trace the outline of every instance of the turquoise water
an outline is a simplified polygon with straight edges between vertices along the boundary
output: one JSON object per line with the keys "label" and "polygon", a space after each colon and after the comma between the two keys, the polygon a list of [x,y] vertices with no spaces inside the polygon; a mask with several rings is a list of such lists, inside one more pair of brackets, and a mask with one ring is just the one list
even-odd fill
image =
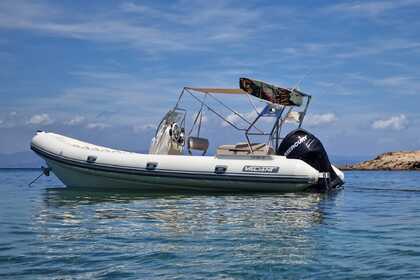
{"label": "turquoise water", "polygon": [[223,195],[180,193],[153,194],[128,192],[97,192],[66,189],[53,177],[44,177],[31,188],[26,185],[39,171],[1,170],[0,178],[0,279],[257,279],[418,279],[420,272],[420,172],[347,172],[345,189],[334,194],[324,195],[307,193],[295,194],[259,194]]}

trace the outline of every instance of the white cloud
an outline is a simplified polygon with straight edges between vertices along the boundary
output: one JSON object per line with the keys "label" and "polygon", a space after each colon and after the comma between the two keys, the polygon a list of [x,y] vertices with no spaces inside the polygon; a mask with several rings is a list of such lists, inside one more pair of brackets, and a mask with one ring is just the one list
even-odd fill
{"label": "white cloud", "polygon": [[364,42],[362,46],[360,44],[356,45],[348,45],[347,48],[343,44],[343,51],[336,54],[336,58],[344,59],[356,57],[361,56],[368,56],[381,54],[387,52],[391,52],[400,51],[398,52],[407,51],[416,51],[420,50],[420,42],[416,39],[411,40],[405,39],[391,38],[393,39],[380,40],[376,40],[368,42]]}
{"label": "white cloud", "polygon": [[345,43],[302,43],[296,44],[291,42],[287,47],[283,47],[274,51],[280,52],[285,54],[289,56],[307,56],[320,55],[324,54],[325,55],[329,55],[332,53],[345,47]]}
{"label": "white cloud", "polygon": [[109,81],[110,80],[127,80],[131,79],[132,81],[133,77],[129,74],[127,73],[117,72],[113,72],[93,71],[75,71],[77,72],[72,72],[71,74],[82,78],[88,80],[105,80]]}
{"label": "white cloud", "polygon": [[0,127],[5,128],[11,128],[16,126],[19,124],[19,120],[21,123],[22,121],[21,119],[20,121],[17,115],[17,112],[13,111],[5,115],[3,115],[3,117],[0,121]]}
{"label": "white cloud", "polygon": [[132,131],[137,134],[142,133],[143,133],[148,130],[152,130],[152,131],[156,130],[156,125],[152,124],[145,124],[143,125],[133,125],[132,127]]}
{"label": "white cloud", "polygon": [[17,1],[0,2],[0,28],[31,30],[40,33],[69,38],[91,41],[121,44],[125,47],[137,48],[149,52],[184,50],[210,50],[208,44],[214,43],[225,44],[229,42],[237,42],[256,34],[259,29],[264,27],[261,9],[248,9],[231,5],[223,1],[217,2],[197,2],[193,3],[179,2],[175,5],[168,5],[164,8],[130,3],[126,3],[110,12],[104,13],[95,11],[95,17],[90,13],[78,13],[77,17],[69,16],[75,14],[70,10],[59,10],[56,4],[48,4]]}
{"label": "white cloud", "polygon": [[51,124],[55,121],[51,119],[48,114],[44,113],[43,114],[39,114],[35,115],[32,116],[27,123],[27,124],[36,125],[46,125]]}
{"label": "white cloud", "polygon": [[75,117],[64,122],[65,126],[66,125],[72,126],[77,125],[83,122],[86,119],[82,116],[75,116]]}
{"label": "white cloud", "polygon": [[128,13],[142,13],[149,12],[156,13],[157,11],[146,6],[145,5],[137,4],[130,2],[126,2],[121,5],[121,10]]}
{"label": "white cloud", "polygon": [[[126,125],[131,126],[137,123],[141,113],[142,123],[158,123],[161,117],[175,102],[177,96],[173,93],[184,86],[176,77],[172,78],[139,78],[127,73],[99,72],[95,75],[93,70],[90,72],[74,72],[70,73],[84,77],[87,85],[83,84],[79,87],[72,87],[64,90],[54,96],[43,97],[41,96],[35,100],[29,99],[21,99],[16,102],[22,107],[36,107],[39,112],[50,112],[54,108],[54,119],[61,120],[61,124],[72,125],[76,125],[80,120],[77,119],[73,120],[76,116],[84,116],[84,120],[77,124],[84,126],[85,128],[88,123],[104,123],[114,126]],[[159,94],[154,94],[152,99],[150,93],[155,93],[157,88],[160,88]],[[68,112],[74,112],[75,115],[69,115]],[[76,113],[73,108],[77,108]],[[141,104],[141,107],[135,104]],[[4,119],[1,114],[0,118]],[[4,120],[9,123],[8,119]]]}
{"label": "white cloud", "polygon": [[104,129],[110,127],[110,125],[109,124],[101,123],[90,123],[86,125],[86,128],[91,129],[101,129],[99,130]]}
{"label": "white cloud", "polygon": [[[225,116],[226,120],[236,125],[241,124],[247,124],[246,126],[250,125],[249,124],[239,116],[237,114],[231,113],[226,118]],[[246,113],[241,113],[241,117],[242,116],[247,120],[251,122],[257,117],[258,113],[254,110],[253,110]],[[222,126],[225,127],[229,126],[229,124],[224,121],[221,122]],[[256,109],[260,112],[263,110],[263,107],[261,107]],[[269,121],[269,119],[265,118],[261,119],[264,121]]]}
{"label": "white cloud", "polygon": [[[226,118],[226,120],[234,124],[235,124],[241,120],[241,118],[237,115],[233,113],[231,114],[229,114]],[[229,124],[224,121],[222,121],[222,126],[225,127],[229,126]]]}
{"label": "white cloud", "polygon": [[29,2],[8,2],[0,6],[0,27],[14,29],[24,29],[64,37],[83,40],[119,43],[123,43],[130,47],[153,47],[163,49],[179,49],[185,48],[184,44],[182,40],[176,40],[172,34],[164,32],[156,28],[145,26],[144,24],[132,22],[123,18],[118,18],[110,14],[106,20],[100,20],[101,16],[85,18],[81,14],[79,17],[71,19],[67,18],[65,12],[61,10],[61,19],[57,18],[56,14],[50,12],[51,7],[47,5],[34,5]]}
{"label": "white cloud", "polygon": [[412,80],[410,77],[402,76],[390,76],[392,77],[387,77],[382,79],[374,80],[372,82],[373,84],[381,86],[394,87],[401,87],[401,86],[406,84]]}
{"label": "white cloud", "polygon": [[319,114],[309,115],[305,118],[304,123],[305,124],[309,126],[315,126],[329,124],[335,123],[337,120],[337,118],[335,114],[333,113],[327,113],[323,114]]}
{"label": "white cloud", "polygon": [[401,130],[407,127],[408,123],[408,121],[405,115],[401,114],[397,116],[393,116],[389,118],[377,120],[372,123],[372,128],[377,129],[386,129]]}
{"label": "white cloud", "polygon": [[377,79],[372,78],[368,80],[369,82],[375,86],[383,87],[384,89],[388,89],[394,92],[396,91],[400,94],[406,94],[417,95],[420,90],[420,82],[418,78],[414,76],[394,75],[396,76],[391,76],[383,78]]}
{"label": "white cloud", "polygon": [[377,16],[382,14],[385,12],[397,9],[406,7],[420,4],[420,1],[416,0],[401,0],[397,1],[367,1],[347,3],[337,4],[326,8],[326,12],[337,13],[346,13],[358,16]]}
{"label": "white cloud", "polygon": [[17,126],[17,122],[13,120],[11,120],[7,118],[6,119],[0,120],[0,128],[12,128],[16,126]]}

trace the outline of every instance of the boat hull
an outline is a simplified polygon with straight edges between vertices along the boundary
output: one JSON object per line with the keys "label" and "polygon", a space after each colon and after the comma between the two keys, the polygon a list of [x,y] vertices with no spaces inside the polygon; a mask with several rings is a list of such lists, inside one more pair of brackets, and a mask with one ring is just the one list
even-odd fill
{"label": "boat hull", "polygon": [[195,156],[141,154],[115,150],[91,144],[57,134],[40,132],[32,140],[31,149],[44,159],[52,172],[68,187],[110,189],[130,189],[159,191],[164,190],[188,190],[228,192],[241,191],[264,192],[296,192],[306,190],[317,183],[319,176],[319,172],[301,160],[289,159],[282,156]]}
{"label": "boat hull", "polygon": [[108,170],[92,168],[87,168],[63,162],[50,157],[45,159],[48,166],[55,175],[68,187],[110,189],[131,189],[153,191],[178,190],[210,191],[225,192],[243,191],[262,192],[292,192],[303,191],[309,188],[312,184],[306,179],[287,178],[274,180],[259,180],[255,178],[230,178],[227,176],[220,175],[215,178],[204,174],[192,177],[176,176],[167,176],[156,174],[151,175],[143,174],[143,172],[123,172],[119,170],[112,171]]}

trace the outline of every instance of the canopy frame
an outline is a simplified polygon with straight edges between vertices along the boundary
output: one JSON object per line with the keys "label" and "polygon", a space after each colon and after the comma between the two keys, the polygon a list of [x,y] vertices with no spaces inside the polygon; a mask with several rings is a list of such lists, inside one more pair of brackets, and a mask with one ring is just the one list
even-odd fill
{"label": "canopy frame", "polygon": [[[287,120],[287,118],[294,108],[300,106],[275,104],[267,100],[259,99],[265,102],[266,104],[265,108],[259,113],[253,103],[252,104],[257,113],[255,120],[249,120],[244,116],[224,103],[213,94],[246,94],[249,100],[252,97],[244,90],[237,88],[206,88],[184,87],[175,105],[174,110],[179,109],[179,105],[185,93],[188,93],[196,101],[200,104],[200,109],[196,116],[199,117],[205,108],[214,114],[224,122],[236,130],[244,132],[245,138],[251,153],[253,155],[252,143],[250,137],[253,136],[268,136],[267,144],[271,144],[276,151],[280,145],[282,140],[281,133],[282,128]],[[210,97],[233,114],[237,116],[249,126],[246,127],[241,127],[229,120],[210,105],[207,101],[207,97]],[[291,92],[296,92],[302,95],[303,99],[305,99],[303,111],[299,112],[298,128],[301,127],[309,106],[311,100],[311,96],[296,89],[286,89]],[[269,132],[266,132],[256,126],[256,123],[263,117],[271,117],[275,118],[274,124]],[[193,93],[205,94],[204,98],[200,98]],[[193,126],[190,131],[194,130],[197,120],[195,120]],[[266,113],[273,110],[273,114]]]}

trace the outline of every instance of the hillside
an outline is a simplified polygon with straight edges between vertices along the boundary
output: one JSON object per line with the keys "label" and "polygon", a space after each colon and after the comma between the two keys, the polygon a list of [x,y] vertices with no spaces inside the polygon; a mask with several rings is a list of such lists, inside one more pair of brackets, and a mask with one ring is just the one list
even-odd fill
{"label": "hillside", "polygon": [[344,166],[342,169],[347,170],[420,170],[420,150],[418,151],[407,151],[389,152],[382,154],[378,156],[374,159],[361,162],[356,164]]}

